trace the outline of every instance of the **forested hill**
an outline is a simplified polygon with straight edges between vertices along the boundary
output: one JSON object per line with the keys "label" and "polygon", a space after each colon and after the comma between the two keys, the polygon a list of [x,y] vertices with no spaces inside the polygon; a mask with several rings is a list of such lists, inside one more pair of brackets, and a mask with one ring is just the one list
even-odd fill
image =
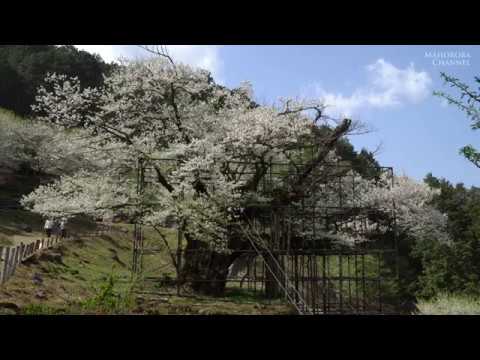
{"label": "forested hill", "polygon": [[11,110],[20,115],[27,116],[32,112],[30,107],[34,102],[36,90],[43,81],[47,72],[54,72],[71,76],[78,76],[83,87],[93,87],[103,84],[103,75],[111,71],[115,65],[106,63],[100,57],[78,49],[71,45],[60,46],[50,45],[0,45],[0,107]]}

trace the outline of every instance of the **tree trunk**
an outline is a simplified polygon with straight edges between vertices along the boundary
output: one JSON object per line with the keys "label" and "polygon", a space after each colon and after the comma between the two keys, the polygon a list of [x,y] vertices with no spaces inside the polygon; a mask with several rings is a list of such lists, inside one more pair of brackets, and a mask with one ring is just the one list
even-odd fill
{"label": "tree trunk", "polygon": [[184,255],[184,264],[180,272],[180,282],[189,284],[195,293],[212,296],[222,296],[225,290],[229,267],[240,253],[220,253],[208,248],[205,244],[195,240],[187,240],[187,246]]}

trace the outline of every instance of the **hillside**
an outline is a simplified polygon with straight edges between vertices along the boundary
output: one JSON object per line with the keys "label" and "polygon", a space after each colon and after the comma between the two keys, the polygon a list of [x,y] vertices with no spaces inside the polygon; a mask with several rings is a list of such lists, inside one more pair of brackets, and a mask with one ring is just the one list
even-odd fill
{"label": "hillside", "polygon": [[[70,238],[60,245],[28,260],[18,268],[15,276],[0,288],[0,314],[107,314],[112,313],[143,314],[287,314],[292,312],[289,307],[281,304],[268,304],[248,293],[230,291],[225,298],[214,298],[189,296],[163,295],[167,290],[173,293],[172,289],[160,288],[155,283],[148,286],[140,279],[132,280],[130,271],[131,259],[131,242],[132,234],[130,225],[115,224],[111,233],[98,236],[87,235],[94,229],[94,224],[83,219],[77,221],[73,227],[75,231]],[[159,267],[165,269],[160,273],[167,278],[171,271],[165,252],[147,257],[145,267],[147,272]],[[147,231],[146,240],[161,245],[152,233]],[[169,236],[170,241],[174,240],[174,236]],[[15,211],[16,216],[22,215]]]}
{"label": "hillside", "polygon": [[100,57],[78,49],[71,45],[58,46],[52,45],[0,45],[0,79],[0,106],[10,109],[19,114],[26,115],[31,115],[31,106],[34,102],[36,91],[39,86],[43,85],[43,81],[47,73],[65,74],[79,77],[85,86],[100,86],[103,82],[103,74],[112,70],[115,65],[105,63]]}

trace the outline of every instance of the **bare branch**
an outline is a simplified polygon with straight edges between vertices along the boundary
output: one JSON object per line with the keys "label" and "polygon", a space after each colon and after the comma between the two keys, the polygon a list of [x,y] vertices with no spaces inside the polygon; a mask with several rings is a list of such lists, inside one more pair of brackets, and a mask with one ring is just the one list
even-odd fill
{"label": "bare branch", "polygon": [[370,133],[375,131],[375,129],[374,129],[365,123],[359,120],[353,120],[351,124],[350,128],[348,132],[348,135],[362,135]]}
{"label": "bare branch", "polygon": [[326,108],[322,106],[313,106],[301,107],[294,109],[289,109],[290,101],[287,101],[286,105],[286,109],[282,112],[278,113],[278,116],[282,116],[290,114],[297,113],[310,110],[314,110],[316,113],[314,120],[314,123],[317,124],[317,123],[323,116],[323,110]]}
{"label": "bare branch", "polygon": [[167,59],[171,64],[176,71],[176,66],[165,45],[160,45],[160,47],[157,45],[137,45],[141,48],[146,51],[155,55],[163,57]]}
{"label": "bare branch", "polygon": [[384,145],[383,142],[379,142],[375,149],[371,152],[374,157],[382,153],[384,149]]}

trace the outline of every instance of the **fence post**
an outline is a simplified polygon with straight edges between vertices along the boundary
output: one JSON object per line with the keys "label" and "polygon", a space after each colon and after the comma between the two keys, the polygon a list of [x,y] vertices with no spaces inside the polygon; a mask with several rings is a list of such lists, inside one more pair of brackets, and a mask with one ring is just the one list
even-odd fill
{"label": "fence post", "polygon": [[4,259],[3,257],[4,247],[0,247],[0,285],[2,284],[3,274],[3,267]]}
{"label": "fence post", "polygon": [[18,247],[15,246],[13,249],[12,257],[10,263],[10,276],[8,277],[12,277],[15,272],[15,268],[17,264],[16,265],[18,251]]}
{"label": "fence post", "polygon": [[9,268],[9,267],[10,247],[6,247],[5,250],[4,260],[3,267],[2,277],[1,281],[2,283],[6,282],[8,276]]}
{"label": "fence post", "polygon": [[13,250],[12,255],[10,261],[9,277],[13,276],[15,272],[16,264],[16,260],[18,251],[18,247],[14,247]]}
{"label": "fence post", "polygon": [[14,273],[16,269],[18,264],[20,263],[21,259],[21,245],[18,245],[17,248],[17,252],[15,260],[15,266]]}
{"label": "fence post", "polygon": [[16,246],[15,248],[13,260],[12,273],[12,277],[15,273],[18,262],[19,253],[20,251],[19,246]]}
{"label": "fence post", "polygon": [[19,262],[22,262],[24,260],[25,254],[24,255],[25,250],[25,246],[22,241],[20,244],[20,251],[19,258]]}

